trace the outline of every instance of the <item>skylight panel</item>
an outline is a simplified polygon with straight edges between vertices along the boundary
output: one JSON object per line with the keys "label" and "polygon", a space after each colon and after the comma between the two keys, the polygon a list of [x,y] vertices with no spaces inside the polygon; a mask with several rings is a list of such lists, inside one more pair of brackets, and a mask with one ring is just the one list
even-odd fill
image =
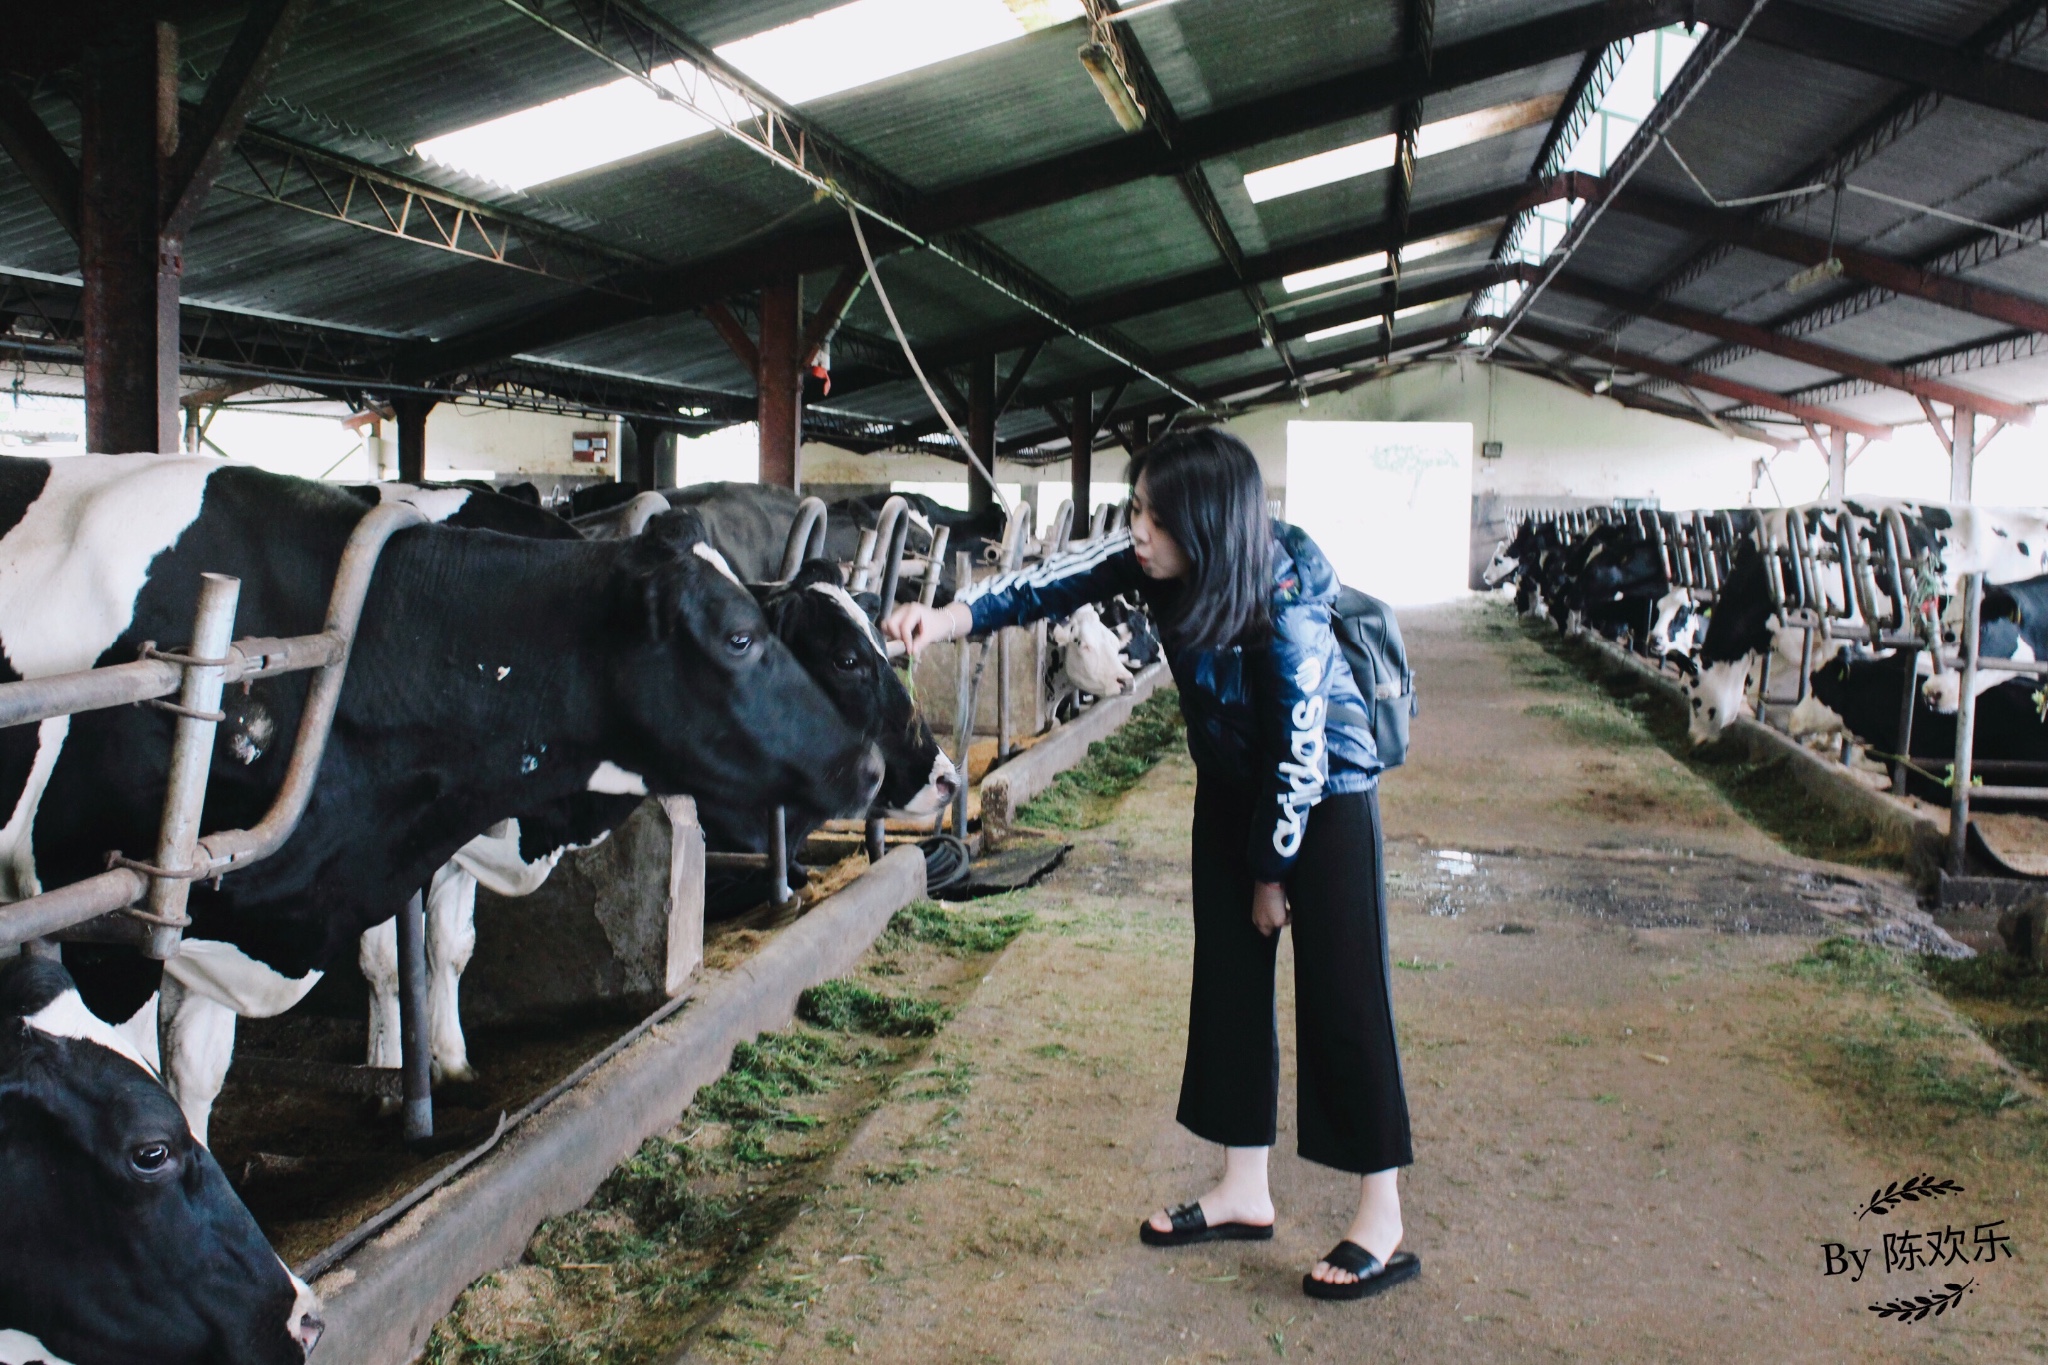
{"label": "skylight panel", "polygon": [[421,155],[470,175],[517,190],[625,159],[693,137],[712,128],[707,121],[685,107],[659,98],[635,81],[627,79],[590,89],[419,143],[416,149]]}
{"label": "skylight panel", "polygon": [[[1084,15],[1080,0],[856,0],[846,5],[718,47],[716,55],[787,104],[798,105],[985,49]],[[629,77],[420,142],[420,155],[515,191],[605,166],[713,131],[717,120],[749,118],[758,112],[745,97],[721,85],[715,96],[723,112],[701,115]],[[653,72],[653,81],[681,95],[703,80],[674,65]]]}
{"label": "skylight panel", "polygon": [[1365,275],[1377,274],[1387,268],[1388,258],[1385,252],[1377,252],[1350,260],[1283,276],[1282,285],[1287,292],[1296,293],[1330,283]]}
{"label": "skylight panel", "polygon": [[1080,0],[1020,0],[1014,7],[1003,0],[855,0],[848,5],[716,48],[717,55],[788,103],[797,104],[865,85],[1010,41],[1038,28],[1082,16]]}
{"label": "skylight panel", "polygon": [[[1245,174],[1242,180],[1254,204],[1391,168],[1399,146],[1395,135],[1387,135]],[[1417,134],[1416,154],[1418,159],[1446,152],[1548,120],[1563,102],[1560,93],[1488,108],[1423,126]]]}
{"label": "skylight panel", "polygon": [[[1281,285],[1290,294],[1349,279],[1379,274],[1388,268],[1388,258],[1384,251],[1283,276]],[[1409,244],[1402,248],[1401,255],[1404,265],[1464,246],[1490,235],[1490,228],[1475,228],[1462,230]]]}
{"label": "skylight panel", "polygon": [[1377,317],[1370,317],[1350,321],[1307,333],[1302,338],[1303,342],[1312,344],[1336,337],[1379,326],[1381,320]]}

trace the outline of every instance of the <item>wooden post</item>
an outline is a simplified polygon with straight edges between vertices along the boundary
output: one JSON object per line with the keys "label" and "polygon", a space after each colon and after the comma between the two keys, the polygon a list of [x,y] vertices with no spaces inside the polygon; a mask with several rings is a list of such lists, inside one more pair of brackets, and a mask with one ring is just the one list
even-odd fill
{"label": "wooden post", "polygon": [[1092,455],[1095,427],[1091,391],[1075,393],[1069,431],[1071,447],[1070,461],[1072,490],[1071,497],[1077,520],[1086,517],[1092,507]]}
{"label": "wooden post", "polygon": [[398,429],[398,479],[402,482],[417,484],[426,482],[425,441],[427,417],[437,401],[431,398],[411,395],[394,396],[391,403]]}
{"label": "wooden post", "polygon": [[1950,502],[1967,505],[1972,499],[1974,457],[1976,452],[1975,411],[1959,407],[1954,410],[1951,417],[1951,477]]}
{"label": "wooden post", "polygon": [[664,990],[672,998],[682,993],[703,959],[705,892],[705,843],[694,798],[686,796],[660,797],[661,804],[670,821],[672,833],[668,934]]}
{"label": "wooden post", "polygon": [[761,292],[757,384],[757,416],[759,435],[759,481],[764,484],[800,490],[801,399],[800,352],[803,328],[800,278],[795,277],[764,287]]}
{"label": "wooden post", "polygon": [[[971,361],[968,400],[969,404],[968,421],[965,433],[975,453],[983,462],[991,474],[995,473],[996,377],[996,357],[992,354]],[[970,466],[968,472],[968,508],[970,512],[984,512],[995,504],[995,490]]]}
{"label": "wooden post", "polygon": [[181,248],[160,235],[165,162],[177,146],[176,28],[124,10],[103,15],[81,57],[80,253],[87,449],[97,453],[176,452],[182,432],[178,401],[178,312]]}

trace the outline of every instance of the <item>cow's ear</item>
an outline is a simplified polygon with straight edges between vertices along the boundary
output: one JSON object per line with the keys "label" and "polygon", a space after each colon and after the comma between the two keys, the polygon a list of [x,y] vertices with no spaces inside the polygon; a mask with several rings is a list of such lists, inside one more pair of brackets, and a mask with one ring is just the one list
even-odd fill
{"label": "cow's ear", "polygon": [[615,602],[622,626],[654,641],[670,637],[691,570],[691,541],[679,536],[657,534],[651,522],[647,533],[629,542],[615,572]]}
{"label": "cow's ear", "polygon": [[870,620],[879,622],[884,612],[879,594],[875,592],[863,591],[851,595],[856,603]]}
{"label": "cow's ear", "polygon": [[686,552],[697,543],[709,543],[710,538],[700,514],[696,508],[681,508],[658,514],[646,523],[640,538],[643,543],[651,547],[662,547],[678,553]]}
{"label": "cow's ear", "polygon": [[813,558],[803,562],[795,576],[787,586],[792,589],[801,589],[816,585],[843,586],[843,581],[837,561],[821,558]]}

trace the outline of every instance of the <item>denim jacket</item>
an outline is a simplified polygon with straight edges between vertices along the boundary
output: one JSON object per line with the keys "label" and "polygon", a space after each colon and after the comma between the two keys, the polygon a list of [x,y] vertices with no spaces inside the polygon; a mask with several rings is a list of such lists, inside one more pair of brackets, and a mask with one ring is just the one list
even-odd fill
{"label": "denim jacket", "polygon": [[[1371,790],[1381,767],[1366,718],[1369,713],[1332,629],[1331,611],[1340,586],[1334,571],[1312,540],[1297,527],[1275,521],[1272,638],[1256,646],[1201,650],[1168,648],[1168,662],[1178,687],[1192,758],[1207,778],[1256,786],[1261,801],[1246,850],[1253,875],[1260,881],[1282,881],[1298,855],[1309,810],[1325,795]],[[972,611],[974,633],[1070,613],[1079,606],[1148,587],[1126,530],[1035,566],[984,580],[963,596]]]}

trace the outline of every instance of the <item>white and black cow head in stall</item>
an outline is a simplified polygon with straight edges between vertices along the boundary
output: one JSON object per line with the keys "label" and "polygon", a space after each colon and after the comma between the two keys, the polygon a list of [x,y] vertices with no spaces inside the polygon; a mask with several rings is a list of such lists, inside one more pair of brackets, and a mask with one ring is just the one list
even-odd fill
{"label": "white and black cow head in stall", "polygon": [[837,565],[825,559],[807,562],[788,584],[757,585],[753,589],[774,631],[837,706],[844,718],[877,745],[884,763],[884,779],[869,813],[905,817],[931,816],[947,806],[957,787],[959,777],[893,666],[869,613],[876,600],[866,593],[859,602],[840,585]]}
{"label": "white and black cow head in stall", "polygon": [[[685,517],[626,542],[547,541],[429,524],[394,535],[377,567],[316,791],[298,830],[274,857],[192,891],[193,938],[221,940],[276,974],[293,979],[352,957],[361,931],[394,913],[462,845],[500,820],[620,773],[655,794],[694,794],[711,803],[780,804],[820,817],[864,807],[880,774],[867,746],[769,630],[757,603],[734,583]],[[143,641],[181,642],[188,633],[199,574],[213,570],[242,578],[237,634],[285,636],[318,630],[342,547],[364,511],[360,500],[327,486],[189,456],[0,460],[0,638],[13,678],[132,660]],[[14,894],[101,871],[107,850],[153,848],[173,721],[161,712],[125,707],[0,733],[1,865],[13,872]],[[303,673],[258,681],[239,701],[245,726],[225,726],[206,801],[207,829],[253,824],[268,809],[288,762],[309,679]],[[104,1018],[128,1018],[155,990],[160,968],[123,949],[67,944],[84,996]],[[244,763],[233,746],[259,720],[274,742]]]}
{"label": "white and black cow head in stall", "polygon": [[301,1365],[322,1331],[318,1300],[280,1262],[210,1154],[191,1137],[179,1108],[123,1040],[84,1007],[70,977],[56,963],[21,957],[0,968],[0,1363],[25,1365]]}

